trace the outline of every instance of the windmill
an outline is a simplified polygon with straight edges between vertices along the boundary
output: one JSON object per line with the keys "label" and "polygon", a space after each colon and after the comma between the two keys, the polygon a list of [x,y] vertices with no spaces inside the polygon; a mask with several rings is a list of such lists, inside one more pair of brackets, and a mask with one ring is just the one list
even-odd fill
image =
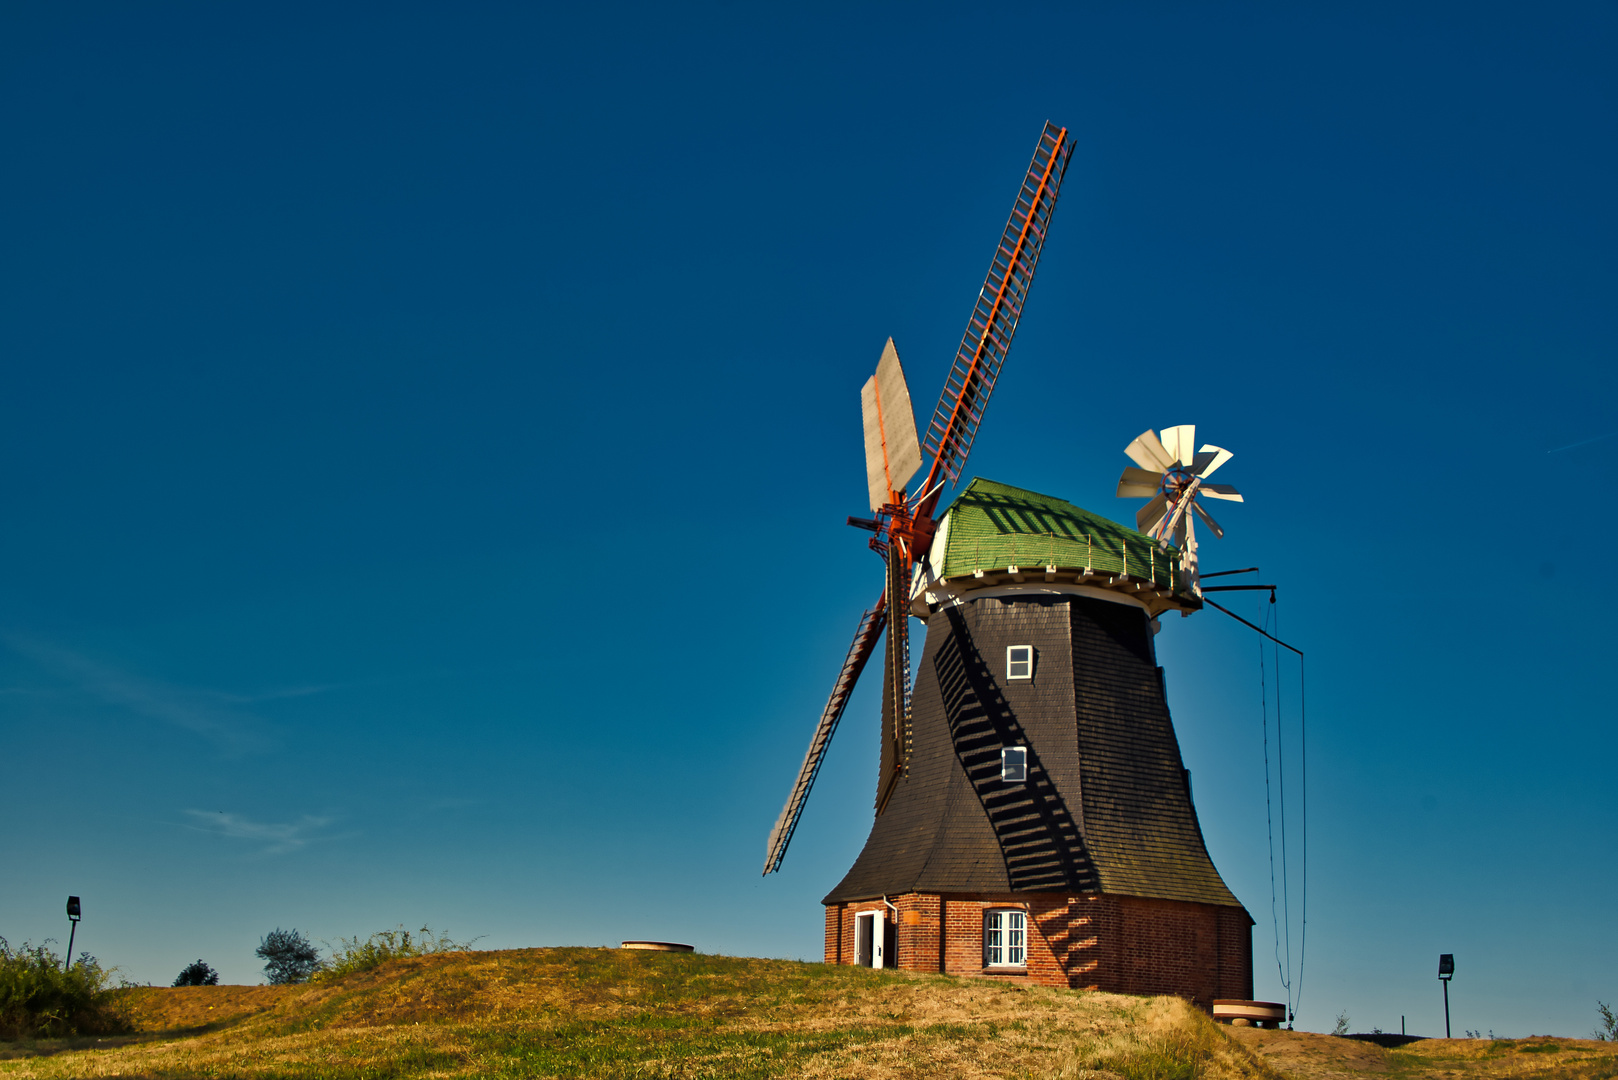
{"label": "windmill", "polygon": [[1118,483],[1117,497],[1150,499],[1136,514],[1137,527],[1166,546],[1170,538],[1184,554],[1184,561],[1194,590],[1197,578],[1196,542],[1193,517],[1199,518],[1221,539],[1224,530],[1201,504],[1203,498],[1242,502],[1244,497],[1231,485],[1206,482],[1208,477],[1234,456],[1230,451],[1208,444],[1195,451],[1195,425],[1181,425],[1162,429],[1160,435],[1148,429],[1126,446],[1125,453],[1139,467],[1126,467]]}
{"label": "windmill", "polygon": [[[863,613],[787,801],[769,837],[764,875],[778,870],[848,700],[886,627],[881,762],[876,806],[881,813],[903,771],[910,742],[908,600],[912,566],[927,555],[937,525],[932,518],[943,483],[958,481],[1016,330],[1048,231],[1072,149],[1067,130],[1046,122],[927,430],[925,448],[918,438],[908,390],[896,348],[890,338],[861,395],[871,519],[848,518],[850,524],[875,533],[869,544],[887,560],[886,586],[874,604]],[[923,447],[932,460],[924,480],[908,495],[906,486],[921,467]]]}
{"label": "windmill", "polygon": [[[1193,564],[1171,543],[1217,460],[1189,452],[1193,431],[1175,428],[1173,451],[1148,431],[1135,485],[1162,502],[1141,532],[1054,497],[976,477],[940,508],[945,484],[958,484],[1023,310],[1072,149],[1066,129],[1046,124],[932,417],[918,437],[899,351],[889,339],[861,394],[870,518],[850,518],[885,562],[884,588],[861,618],[768,845],[764,874],[778,870],[850,695],[880,640],[884,645],[880,748],[872,830],[850,870],[825,898],[826,962],[1015,978],[1130,993],[1180,994],[1204,1003],[1252,996],[1251,919],[1216,871],[1203,843],[1152,643],[1160,613],[1201,610]],[[1067,396],[1051,399],[1049,413],[1058,424],[1107,398],[1114,373],[1077,366]],[[909,617],[925,619],[926,632],[912,687]]]}

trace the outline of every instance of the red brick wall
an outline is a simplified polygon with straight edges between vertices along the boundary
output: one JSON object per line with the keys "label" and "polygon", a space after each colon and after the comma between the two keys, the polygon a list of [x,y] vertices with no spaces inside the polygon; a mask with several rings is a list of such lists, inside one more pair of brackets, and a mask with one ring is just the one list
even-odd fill
{"label": "red brick wall", "polygon": [[[946,971],[953,975],[990,975],[1001,978],[1022,976],[1031,981],[1052,985],[1068,986],[1066,968],[1071,918],[1065,894],[1018,893],[944,897],[942,906],[944,911]],[[985,967],[983,952],[983,913],[990,908],[1019,908],[1027,912],[1027,962],[1025,971]]]}
{"label": "red brick wall", "polygon": [[940,970],[942,938],[940,916],[941,898],[935,895],[913,893],[894,898],[897,908],[897,965],[901,970],[936,972]]}
{"label": "red brick wall", "polygon": [[[856,914],[873,911],[882,914],[885,925],[892,926],[895,922],[893,911],[879,898],[874,899],[827,905],[826,963],[854,964],[857,959],[855,936],[857,923]],[[885,958],[888,967],[894,966],[892,956]],[[902,946],[898,951],[903,954]]]}
{"label": "red brick wall", "polygon": [[1219,997],[1249,1000],[1253,998],[1252,921],[1244,910],[1217,907],[1219,930]]}
{"label": "red brick wall", "polygon": [[[1240,908],[1099,894],[1017,893],[957,895],[908,894],[889,898],[897,913],[879,898],[826,906],[826,963],[854,963],[854,913],[879,910],[897,936],[887,964],[905,970],[1022,979],[1043,984],[1141,994],[1178,994],[1209,1008],[1214,997],[1251,998],[1250,920]],[[983,912],[996,907],[1019,908],[1028,913],[1026,970],[986,969],[982,959]]]}
{"label": "red brick wall", "polygon": [[1251,998],[1250,925],[1244,911],[1210,905],[1126,897],[1109,897],[1115,910],[1112,930],[1111,969],[1104,978],[1106,989],[1127,993],[1164,993],[1180,995],[1208,1008],[1215,997]]}

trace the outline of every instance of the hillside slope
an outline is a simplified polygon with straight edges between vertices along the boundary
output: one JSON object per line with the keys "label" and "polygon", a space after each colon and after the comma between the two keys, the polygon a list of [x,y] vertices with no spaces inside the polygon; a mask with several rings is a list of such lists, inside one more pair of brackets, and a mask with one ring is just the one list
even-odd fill
{"label": "hillside slope", "polygon": [[460,1076],[657,1077],[1086,1077],[1099,1067],[1127,1077],[1271,1078],[1276,1075],[1184,1002],[1012,986],[982,981],[770,960],[575,948],[450,954],[397,961],[331,983],[291,988],[218,987],[134,990],[128,1007],[142,1034],[20,1047],[0,1067],[0,1077],[395,1077]]}
{"label": "hillside slope", "polygon": [[446,954],[400,960],[328,983],[293,987],[208,987],[132,990],[124,1002],[136,1032],[127,1036],[0,1044],[0,1080],[9,1077],[301,1077],[314,1078],[451,1077],[761,1078],[1011,1077],[1077,1080],[1356,1080],[1429,1077],[1618,1079],[1618,1046],[1581,1040],[1432,1040],[1389,1052],[1366,1043],[1304,1033],[1221,1029],[1180,999],[1131,997],[784,961],[573,948]]}

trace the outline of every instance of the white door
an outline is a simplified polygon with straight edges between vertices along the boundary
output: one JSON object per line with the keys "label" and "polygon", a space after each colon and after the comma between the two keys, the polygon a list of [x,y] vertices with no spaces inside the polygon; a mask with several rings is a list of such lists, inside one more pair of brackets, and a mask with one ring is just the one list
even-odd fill
{"label": "white door", "polygon": [[870,913],[856,914],[855,952],[857,965],[871,967],[873,958],[873,944],[874,916]]}

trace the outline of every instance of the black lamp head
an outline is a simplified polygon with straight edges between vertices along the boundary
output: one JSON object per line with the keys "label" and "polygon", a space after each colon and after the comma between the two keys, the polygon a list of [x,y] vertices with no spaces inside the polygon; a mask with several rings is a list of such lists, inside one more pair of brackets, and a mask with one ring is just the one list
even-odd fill
{"label": "black lamp head", "polygon": [[81,918],[81,905],[79,896],[69,896],[67,902],[66,909],[68,917],[72,920],[77,920]]}
{"label": "black lamp head", "polygon": [[1454,972],[1454,961],[1453,954],[1441,954],[1439,962],[1439,978],[1445,978],[1452,977]]}

